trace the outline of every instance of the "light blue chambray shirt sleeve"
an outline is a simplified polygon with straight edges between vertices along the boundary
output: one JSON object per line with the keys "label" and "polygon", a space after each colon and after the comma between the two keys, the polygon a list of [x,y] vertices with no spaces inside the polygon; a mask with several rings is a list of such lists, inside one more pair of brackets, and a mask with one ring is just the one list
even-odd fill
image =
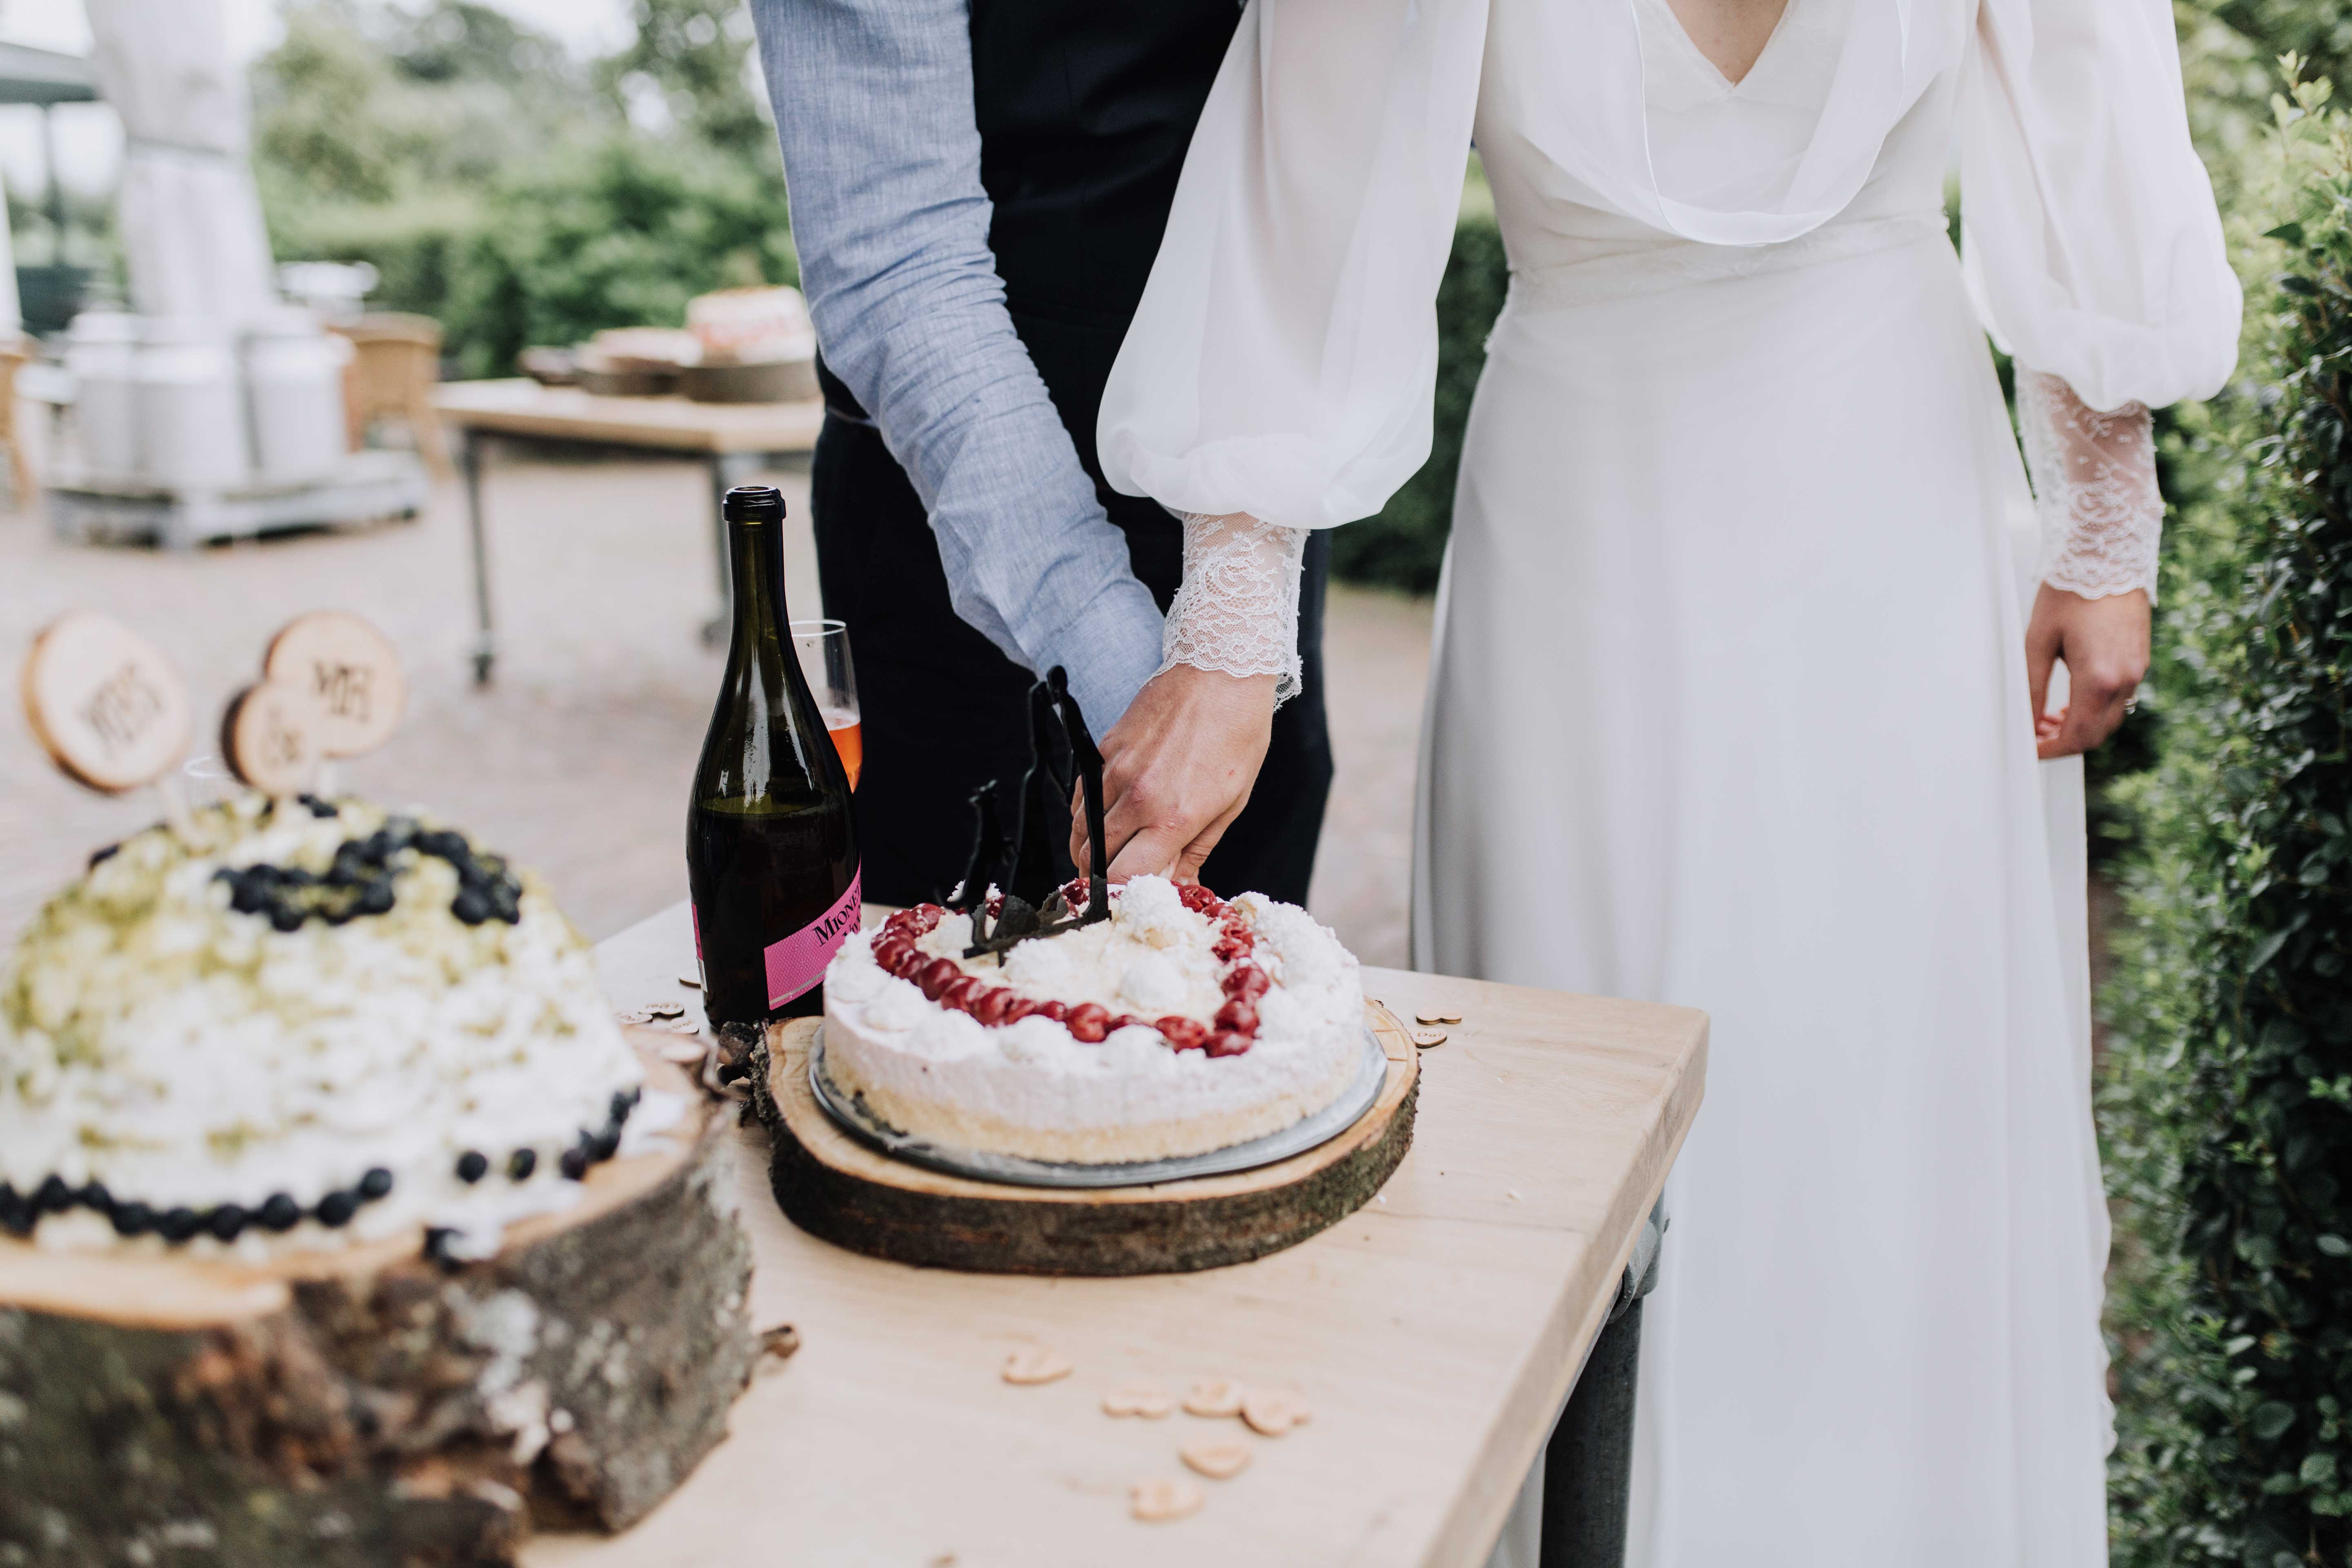
{"label": "light blue chambray shirt sleeve", "polygon": [[1016,661],[1039,673],[1062,664],[1097,737],[1108,731],[1160,663],[1163,620],[1150,593],[1132,574],[1123,533],[1108,521],[1040,376],[1012,325],[988,239],[992,206],[982,184],[966,0],[750,0],[780,137],[803,282],[827,365],[863,404],[929,511],[956,612]]}

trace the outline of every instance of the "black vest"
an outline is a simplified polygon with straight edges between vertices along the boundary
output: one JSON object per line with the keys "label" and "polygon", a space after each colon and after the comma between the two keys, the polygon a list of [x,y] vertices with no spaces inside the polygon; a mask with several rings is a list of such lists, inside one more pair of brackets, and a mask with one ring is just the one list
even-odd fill
{"label": "black vest", "polygon": [[[1139,574],[1172,584],[1181,569],[1181,542],[1158,504],[1107,491],[1096,457],[1095,426],[1103,387],[1157,253],[1190,139],[1241,14],[1234,0],[971,0],[970,23],[982,181],[994,207],[990,238],[1013,319],[1113,518],[1129,530]],[[854,410],[845,389],[827,376],[827,395],[839,406]]]}

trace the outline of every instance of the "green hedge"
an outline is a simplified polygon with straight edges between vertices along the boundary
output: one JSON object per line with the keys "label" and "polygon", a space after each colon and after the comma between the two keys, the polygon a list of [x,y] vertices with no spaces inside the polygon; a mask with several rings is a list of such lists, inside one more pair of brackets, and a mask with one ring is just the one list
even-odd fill
{"label": "green hedge", "polygon": [[2101,1106],[2112,1188],[2123,1223],[2112,1300],[2120,1441],[2112,1469],[2112,1534],[2117,1568],[2211,1563],[2276,1568],[2352,1563],[2352,1495],[2344,1421],[2352,1393],[2352,121],[2324,111],[2325,85],[2281,100],[2265,206],[2287,220],[2241,244],[2250,306],[2240,389],[2183,425],[2177,459],[2208,479],[2175,537],[2153,694],[2166,713],[2153,772],[2118,786],[2138,826],[2126,884],[2130,916],[2106,1004],[2111,1058]]}
{"label": "green hedge", "polygon": [[525,346],[572,344],[607,326],[681,325],[688,299],[714,289],[758,281],[798,283],[782,180],[753,165],[695,142],[661,141],[624,133],[494,188],[484,205],[481,225],[457,265],[444,321],[461,376],[507,374]]}
{"label": "green hedge", "polygon": [[607,326],[681,324],[687,300],[706,290],[751,281],[798,282],[782,182],[771,171],[701,144],[619,132],[588,147],[562,151],[483,191],[376,205],[278,202],[273,213],[273,238],[279,259],[366,260],[384,278],[372,303],[436,316],[442,323],[455,375],[469,377],[513,374],[515,356],[528,345],[570,345]]}

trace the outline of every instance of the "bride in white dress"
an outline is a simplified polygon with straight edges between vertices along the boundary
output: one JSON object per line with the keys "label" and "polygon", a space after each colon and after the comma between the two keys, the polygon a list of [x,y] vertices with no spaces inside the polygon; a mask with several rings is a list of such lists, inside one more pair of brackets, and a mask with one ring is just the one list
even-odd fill
{"label": "bride in white dress", "polygon": [[[2214,393],[2232,368],[2239,305],[2207,182],[2189,143],[2169,7],[2161,0],[1790,0],[1776,28],[1757,0],[1675,0],[1699,42],[1664,0],[1252,0],[1193,143],[1161,254],[1102,407],[1099,445],[1111,483],[1192,515],[1190,574],[1169,634],[1198,653],[1235,596],[1279,586],[1303,532],[1372,513],[1427,455],[1435,349],[1433,308],[1474,132],[1513,269],[1465,447],[1427,704],[1416,831],[1413,960],[1444,973],[1700,1005],[1714,1020],[1706,1103],[1669,1184],[1673,1227],[1643,1335],[1633,1562],[1965,1568],[2103,1563],[2108,1416],[2098,1323],[2107,1237],[2091,1119],[2079,761],[2043,763],[2110,729],[2139,671],[2100,672],[2097,704],[2035,721],[2052,652],[2125,648],[2153,586],[2157,500],[2145,407]],[[2001,402],[1981,321],[2017,356],[2043,536]],[[1944,186],[1958,140],[1965,269],[1944,226]]]}

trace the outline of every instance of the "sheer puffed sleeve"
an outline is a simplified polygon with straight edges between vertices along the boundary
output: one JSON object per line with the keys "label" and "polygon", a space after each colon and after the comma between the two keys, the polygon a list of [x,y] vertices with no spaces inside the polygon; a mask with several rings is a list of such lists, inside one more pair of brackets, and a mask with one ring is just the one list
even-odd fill
{"label": "sheer puffed sleeve", "polygon": [[1972,290],[1992,332],[2021,364],[2060,378],[2089,409],[2110,411],[2212,395],[2224,384],[2235,363],[2241,301],[2208,178],[2189,142],[2172,8],[2168,0],[1982,0],[1964,74],[1960,143],[1964,258]]}
{"label": "sheer puffed sleeve", "polygon": [[1162,247],[1102,399],[1097,435],[1103,470],[1115,489],[1155,498],[1174,511],[1213,517],[1243,512],[1288,529],[1335,525],[1373,513],[1429,455],[1436,353],[1434,295],[1449,253],[1478,87],[1487,0],[1251,0],[1214,86],[1186,159]]}

